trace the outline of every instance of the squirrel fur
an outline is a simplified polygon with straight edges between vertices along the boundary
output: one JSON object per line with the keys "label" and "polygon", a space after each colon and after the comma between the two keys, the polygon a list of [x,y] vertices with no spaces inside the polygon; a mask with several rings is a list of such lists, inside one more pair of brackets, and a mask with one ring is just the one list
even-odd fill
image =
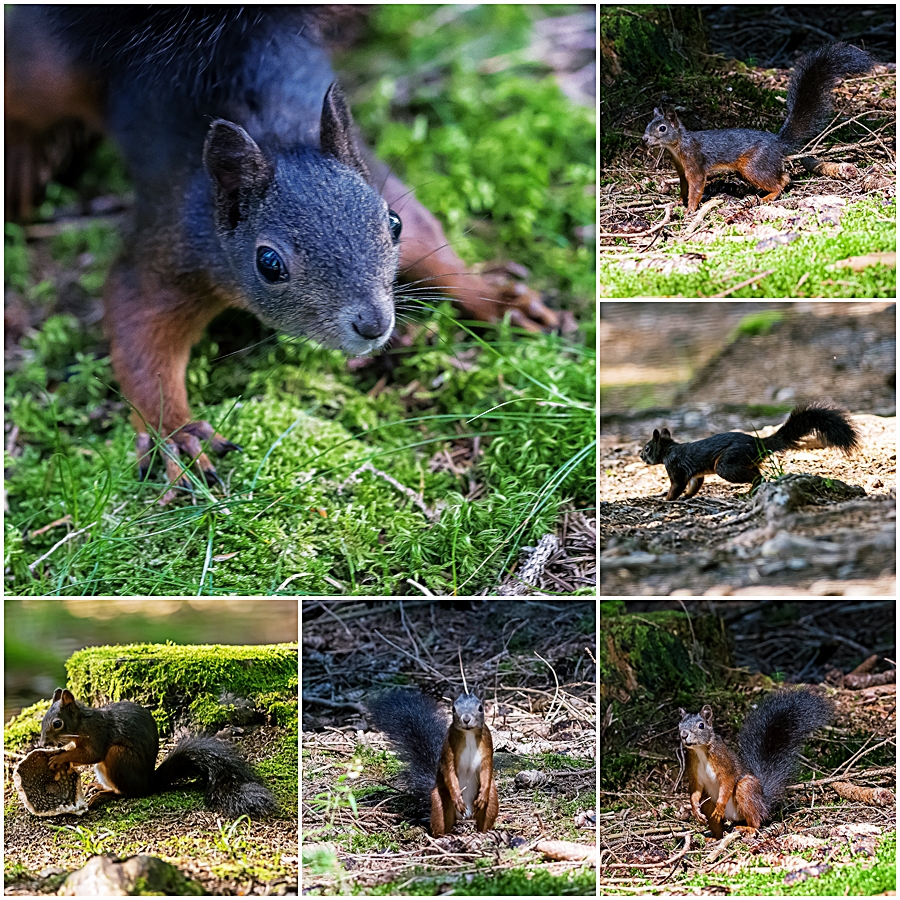
{"label": "squirrel fur", "polygon": [[688,776],[692,812],[699,822],[709,825],[715,839],[722,838],[724,818],[734,823],[745,821],[748,829],[757,830],[771,815],[773,806],[794,776],[800,751],[811,734],[829,722],[834,714],[832,704],[820,695],[803,689],[779,691],[766,698],[746,719],[738,737],[738,753],[732,752],[713,728],[713,710],[706,704],[698,714],[688,714],[682,708],[679,729],[683,745],[689,751]]}
{"label": "squirrel fur", "polygon": [[791,180],[785,171],[785,158],[806,144],[827,122],[832,110],[832,92],[839,78],[868,72],[876,62],[868,53],[846,43],[837,43],[817,49],[798,62],[788,88],[786,120],[777,134],[744,128],[689,131],[681,124],[675,112],[656,108],[641,140],[649,147],[660,147],[668,152],[679,174],[681,199],[691,213],[697,210],[709,175],[726,172],[737,172],[752,185],[768,192],[763,201],[771,201],[778,197]]}
{"label": "squirrel fur", "polygon": [[740,432],[720,433],[699,441],[680,444],[673,440],[668,429],[654,429],[651,439],[640,452],[640,458],[649,465],[664,464],[670,480],[670,487],[665,500],[674,501],[683,494],[686,500],[695,495],[703,484],[704,476],[714,474],[732,483],[749,483],[755,486],[762,480],[760,464],[770,454],[800,447],[803,436],[815,433],[824,447],[836,447],[847,455],[859,447],[859,436],[845,411],[819,402],[800,404],[794,408],[785,424],[774,434],[766,438],[759,438]]}
{"label": "squirrel fur", "polygon": [[49,747],[66,745],[66,750],[49,758],[49,768],[56,769],[70,765],[94,765],[98,782],[105,790],[92,796],[91,807],[117,796],[140,797],[162,792],[179,779],[200,777],[205,783],[207,806],[232,818],[246,815],[256,819],[276,812],[276,799],[252,769],[227,742],[208,736],[183,737],[157,768],[156,763],[159,746],[157,725],[151,713],[143,707],[130,701],[122,701],[95,708],[77,701],[69,690],[57,688],[42,722],[40,746]]}
{"label": "squirrel fur", "polygon": [[400,757],[408,764],[407,781],[413,793],[429,797],[431,806],[430,821],[432,836],[439,837],[451,832],[458,816],[474,817],[478,831],[485,832],[493,828],[499,809],[499,799],[493,772],[493,746],[490,731],[484,720],[484,706],[475,694],[463,694],[454,702],[452,720],[449,725],[435,700],[418,691],[394,690],[376,697],[368,704],[373,723],[387,735]]}
{"label": "squirrel fur", "polygon": [[141,478],[147,474],[154,434],[165,440],[168,480],[185,488],[191,485],[178,454],[188,457],[211,484],[219,480],[205,449],[221,455],[238,448],[204,421],[193,421],[184,382],[191,348],[214,317],[230,306],[249,310],[277,329],[357,356],[375,352],[390,339],[395,323],[394,283],[398,277],[455,299],[471,318],[494,322],[510,311],[513,323],[532,330],[559,325],[559,318],[523,285],[501,285],[466,270],[433,215],[358,141],[350,110],[335,80],[323,37],[323,24],[342,15],[338,6],[97,6],[14,6],[6,17],[5,78],[8,205],[28,206],[30,177],[44,174],[48,163],[35,159],[44,138],[62,123],[78,121],[111,134],[121,150],[135,188],[134,227],[104,289],[104,321],[114,372],[133,411]]}

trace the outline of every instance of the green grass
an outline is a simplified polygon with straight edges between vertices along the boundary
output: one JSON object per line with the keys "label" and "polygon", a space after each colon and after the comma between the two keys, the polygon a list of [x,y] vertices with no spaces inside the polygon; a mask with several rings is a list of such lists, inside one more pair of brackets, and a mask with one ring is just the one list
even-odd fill
{"label": "green grass", "polygon": [[[495,587],[524,547],[554,528],[564,502],[594,508],[595,375],[592,250],[576,237],[593,219],[594,112],[570,104],[543,70],[518,59],[538,7],[446,8],[453,26],[436,38],[438,8],[385,8],[372,17],[377,33],[367,50],[376,62],[393,61],[357,108],[360,126],[378,138],[378,150],[441,218],[465,259],[511,258],[531,268],[531,285],[549,292],[578,315],[583,334],[575,343],[547,335],[522,337],[506,326],[477,337],[461,327],[446,305],[435,310],[381,392],[370,397],[378,374],[348,372],[343,356],[282,337],[229,356],[208,336],[195,349],[187,380],[194,414],[211,422],[245,450],[216,463],[226,491],[197,485],[191,502],[156,505],[166,488],[159,468],[146,484],[136,481],[133,429],[103,351],[99,331],[66,314],[52,315],[22,341],[7,377],[6,418],[17,431],[14,453],[6,457],[9,510],[5,519],[6,591],[11,594],[316,594],[473,593]],[[87,298],[97,297],[119,242],[115,230],[98,223],[64,232],[46,245],[26,244],[21,228],[6,226],[6,285],[31,309],[55,304],[64,278]],[[121,176],[107,151],[87,179],[118,186]],[[477,71],[481,60],[499,52],[510,53],[508,68],[488,76]],[[410,79],[413,93],[403,107],[390,104],[399,80]],[[418,58],[422,41],[442,44],[441,55]],[[406,493],[369,468],[353,476],[366,463],[397,480]],[[444,463],[453,450],[464,455],[455,472]],[[475,465],[465,464],[477,438]],[[432,517],[409,498],[419,495]]]}
{"label": "green grass", "polygon": [[[885,265],[871,265],[858,272],[846,267],[832,268],[834,264],[849,257],[896,250],[895,202],[885,202],[879,195],[871,195],[846,205],[839,229],[818,226],[813,215],[790,230],[799,237],[789,243],[761,252],[757,248],[759,237],[753,234],[739,234],[738,229],[722,225],[720,237],[708,242],[681,239],[676,229],[669,243],[656,248],[654,255],[667,262],[692,253],[699,255],[686,261],[690,271],[663,274],[662,263],[635,271],[623,269],[622,260],[610,253],[601,260],[598,276],[601,296],[620,297],[649,296],[686,297],[708,297],[770,270],[775,271],[755,283],[730,293],[730,298],[777,297],[879,297],[894,296],[896,289],[895,267]],[[634,249],[622,242],[623,252]],[[712,222],[716,221],[717,211],[712,214]]]}

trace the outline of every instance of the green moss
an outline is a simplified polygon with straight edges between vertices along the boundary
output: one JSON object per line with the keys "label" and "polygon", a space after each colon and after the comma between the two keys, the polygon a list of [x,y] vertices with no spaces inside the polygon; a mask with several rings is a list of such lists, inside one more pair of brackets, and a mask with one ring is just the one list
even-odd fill
{"label": "green moss", "polygon": [[755,336],[768,334],[776,324],[784,320],[784,312],[777,310],[767,310],[761,312],[744,316],[727,339],[729,343],[741,336]]}
{"label": "green moss", "polygon": [[[7,421],[18,428],[17,455],[7,460],[6,574],[8,595],[332,594],[391,595],[421,590],[466,594],[494,588],[525,547],[555,528],[563,502],[589,509],[595,504],[594,253],[588,235],[594,221],[594,113],[566,100],[549,71],[526,56],[536,19],[564,10],[523,5],[386,7],[372,11],[368,40],[341,64],[359,120],[424,201],[442,217],[454,246],[469,260],[512,258],[531,270],[530,282],[576,312],[584,332],[575,343],[548,336],[522,337],[507,326],[489,330],[489,342],[468,337],[446,304],[432,310],[412,348],[396,354],[392,380],[382,385],[374,369],[351,374],[343,356],[292,340],[263,337],[258,346],[235,355],[220,352],[215,327],[196,349],[187,375],[194,411],[245,448],[217,465],[228,494],[197,484],[193,505],[155,506],[165,490],[158,467],[147,484],[135,480],[134,433],[102,350],[100,334],[66,316],[53,316],[23,342],[21,365],[7,377]],[[91,258],[80,277],[85,291],[96,299],[116,235],[94,228],[60,236],[51,247],[61,266]],[[7,286],[35,302],[53,302],[60,290],[52,280],[43,281],[22,231],[10,228],[6,236]],[[350,478],[365,462],[377,467],[438,511],[435,522],[382,476],[369,472]],[[457,472],[439,464],[446,454],[472,448],[478,446],[473,465]],[[64,531],[34,532],[62,518],[77,536],[53,550]],[[115,183],[121,170],[107,156],[94,180]],[[487,73],[484,62],[508,54],[501,72]]]}
{"label": "green moss", "polygon": [[[731,289],[739,283],[771,270],[764,278],[728,294],[732,298],[754,298],[760,296],[811,297],[877,297],[894,296],[896,279],[894,265],[874,264],[857,271],[835,265],[850,257],[894,250],[896,245],[895,202],[872,193],[845,206],[840,229],[820,227],[810,213],[793,231],[800,236],[786,245],[776,245],[760,253],[758,235],[714,221],[717,235],[710,240],[677,239],[657,249],[658,263],[640,268],[640,273],[625,268],[615,256],[607,255],[599,270],[600,296],[621,297],[643,296],[706,297]],[[685,254],[700,253],[687,265],[670,265],[675,259],[686,263]]]}
{"label": "green moss", "polygon": [[389,883],[377,886],[366,892],[376,896],[405,895],[432,895],[442,887],[446,893],[447,886],[452,885],[452,894],[466,896],[560,896],[593,895],[596,891],[596,873],[589,869],[556,875],[547,871],[516,867],[509,869],[495,871],[489,875],[471,874],[457,876],[443,875],[437,880],[423,875],[413,880],[407,879],[401,883]]}

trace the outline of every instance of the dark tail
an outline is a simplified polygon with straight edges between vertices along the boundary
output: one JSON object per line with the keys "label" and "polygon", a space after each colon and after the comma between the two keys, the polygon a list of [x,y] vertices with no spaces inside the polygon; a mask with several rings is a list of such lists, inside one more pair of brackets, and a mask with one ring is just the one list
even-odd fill
{"label": "dark tail", "polygon": [[832,110],[832,91],[840,77],[849,75],[866,73],[876,62],[869,54],[851,45],[836,43],[821,48],[809,54],[798,63],[789,85],[787,100],[787,118],[778,135],[779,140],[789,148],[799,148],[818,133],[827,122]]}
{"label": "dark tail", "polygon": [[748,716],[738,738],[739,756],[761,783],[766,801],[770,803],[780,797],[794,776],[800,751],[809,736],[831,719],[833,712],[832,704],[824,698],[807,690],[784,690],[769,696]]}
{"label": "dark tail", "polygon": [[371,700],[368,705],[372,720],[377,727],[388,736],[401,759],[408,764],[407,781],[411,790],[417,794],[428,795],[435,785],[443,744],[448,731],[448,723],[435,700],[418,691],[406,690],[394,690]]}
{"label": "dark tail", "polygon": [[824,446],[837,448],[848,454],[859,447],[859,435],[844,410],[820,403],[801,404],[794,408],[785,424],[772,436],[760,440],[768,453],[798,448],[802,437],[815,432]]}
{"label": "dark tail", "polygon": [[151,785],[151,793],[163,791],[182,778],[201,778],[205,784],[207,806],[232,818],[247,815],[254,819],[273,814],[278,810],[275,798],[259,777],[230,744],[216,738],[200,736],[190,736],[181,740],[154,773]]}

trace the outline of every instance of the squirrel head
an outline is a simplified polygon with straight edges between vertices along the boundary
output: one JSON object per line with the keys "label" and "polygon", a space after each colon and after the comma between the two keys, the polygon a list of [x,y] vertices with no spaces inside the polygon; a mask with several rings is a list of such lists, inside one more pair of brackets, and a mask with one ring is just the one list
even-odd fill
{"label": "squirrel head", "polygon": [[663,427],[662,432],[655,428],[651,439],[640,452],[640,459],[650,465],[662,463],[667,450],[675,443],[668,429]]}
{"label": "squirrel head", "polygon": [[659,146],[667,146],[678,143],[682,130],[682,126],[674,110],[665,111],[660,108],[655,108],[653,118],[648,125],[642,138],[643,143],[648,147]]}
{"label": "squirrel head", "polygon": [[40,745],[44,747],[61,745],[69,742],[74,736],[66,733],[67,721],[72,713],[77,712],[77,702],[72,693],[67,689],[57,688],[52,698],[51,705],[42,720]]}
{"label": "squirrel head", "polygon": [[354,143],[350,113],[339,87],[332,83],[323,101],[318,147],[265,145],[263,150],[241,126],[219,118],[211,124],[204,146],[203,163],[212,185],[216,234],[246,306],[270,324],[292,335],[310,337],[325,345],[357,356],[375,351],[390,338],[395,320],[393,288],[399,257],[400,218],[368,183],[369,172]]}
{"label": "squirrel head", "polygon": [[714,733],[712,722],[713,712],[709,705],[705,705],[698,714],[689,714],[683,709],[679,709],[680,719],[679,730],[682,742],[687,747],[709,744]]}
{"label": "squirrel head", "polygon": [[484,707],[482,701],[474,694],[464,694],[459,696],[453,705],[453,725],[458,728],[466,730],[484,727]]}

